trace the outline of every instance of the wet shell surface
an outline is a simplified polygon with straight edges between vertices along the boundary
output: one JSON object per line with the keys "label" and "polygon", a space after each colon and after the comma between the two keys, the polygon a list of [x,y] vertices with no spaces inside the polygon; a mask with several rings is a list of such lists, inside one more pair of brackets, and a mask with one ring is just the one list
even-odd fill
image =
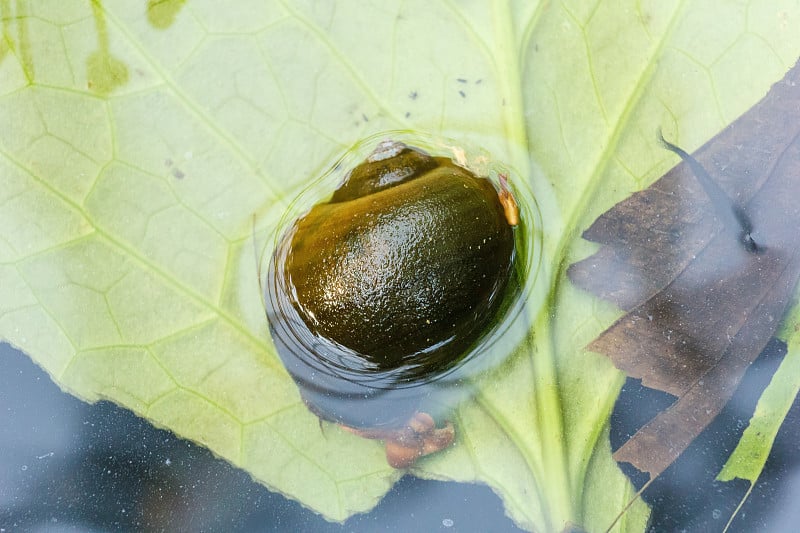
{"label": "wet shell surface", "polygon": [[501,200],[503,193],[490,181],[444,157],[431,156],[422,150],[388,139],[348,172],[329,199],[314,204],[306,213],[287,224],[270,259],[264,292],[270,331],[279,354],[309,408],[320,417],[354,428],[398,427],[407,422],[423,401],[435,396],[435,380],[455,368],[495,322],[508,297],[515,264],[515,229]]}

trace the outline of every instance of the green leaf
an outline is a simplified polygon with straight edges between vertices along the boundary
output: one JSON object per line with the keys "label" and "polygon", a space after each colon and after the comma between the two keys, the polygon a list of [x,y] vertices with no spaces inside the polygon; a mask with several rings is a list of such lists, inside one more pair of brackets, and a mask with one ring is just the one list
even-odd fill
{"label": "green leaf", "polygon": [[[800,55],[797,3],[788,1],[757,4],[653,2],[321,2],[85,1],[0,1],[0,120],[7,126],[0,131],[0,337],[23,349],[64,388],[89,401],[106,398],[209,448],[275,489],[336,521],[371,508],[401,475],[387,466],[380,445],[318,422],[305,408],[267,338],[251,238],[255,218],[259,236],[267,236],[291,199],[357,139],[388,129],[422,130],[481,146],[528,178],[543,214],[543,260],[530,303],[532,332],[501,367],[476,381],[477,394],[454,412],[459,438],[455,446],[420,463],[412,472],[425,477],[487,483],[503,498],[509,515],[523,527],[549,532],[574,522],[589,530],[605,530],[634,492],[610,457],[607,420],[623,378],[604,357],[581,348],[613,320],[617,311],[568,286],[560,267],[591,251],[575,237],[596,215],[668,170],[671,159],[653,140],[657,125],[684,147],[693,149],[757,101]],[[644,530],[648,509],[637,503],[620,521],[619,530]]]}
{"label": "green leaf", "polygon": [[728,459],[718,476],[720,481],[729,481],[735,478],[750,481],[751,485],[757,481],[765,465],[778,431],[795,400],[800,390],[800,324],[796,319],[799,315],[797,309],[792,314],[795,320],[790,320],[781,336],[786,338],[788,350],[786,355],[757,403],[756,408],[743,435],[734,451]]}
{"label": "green leaf", "polygon": [[749,481],[749,487],[726,525],[727,529],[750,495],[764,468],[778,433],[800,390],[800,320],[800,307],[795,305],[778,336],[787,342],[787,353],[768,385],[760,397],[749,423],[736,447],[717,476],[718,481],[730,481],[737,478]]}

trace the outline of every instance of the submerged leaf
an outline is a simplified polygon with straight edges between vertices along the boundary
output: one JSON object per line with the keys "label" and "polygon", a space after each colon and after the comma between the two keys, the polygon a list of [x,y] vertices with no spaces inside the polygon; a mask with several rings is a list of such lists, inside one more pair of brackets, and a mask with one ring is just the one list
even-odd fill
{"label": "submerged leaf", "polygon": [[636,194],[600,217],[583,237],[605,244],[600,253],[570,267],[570,275],[575,283],[622,306],[628,312],[587,347],[610,356],[615,365],[648,386],[677,396],[676,402],[641,429],[613,455],[617,461],[628,462],[655,477],[664,470],[715,417],[730,398],[749,364],[757,357],[779,325],[800,275],[800,249],[797,245],[797,230],[800,226],[800,208],[795,199],[800,180],[800,88],[800,66],[795,66],[759,103],[696,152],[697,161],[709,169],[736,204],[740,202],[751,221],[756,247],[745,246],[738,221],[721,217],[720,198],[697,182],[702,169],[692,169],[693,159],[685,160],[646,190]]}

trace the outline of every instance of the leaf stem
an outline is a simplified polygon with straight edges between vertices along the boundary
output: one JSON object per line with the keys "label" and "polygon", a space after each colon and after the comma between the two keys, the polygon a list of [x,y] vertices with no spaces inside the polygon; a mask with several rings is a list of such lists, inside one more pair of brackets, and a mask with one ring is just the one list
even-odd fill
{"label": "leaf stem", "polygon": [[[537,333],[536,340],[537,349],[535,354],[531,354],[533,361],[538,424],[541,432],[537,437],[541,445],[542,468],[544,472],[548,490],[539,496],[549,504],[543,507],[552,511],[552,515],[546,517],[551,527],[561,529],[569,522],[574,521],[573,509],[564,437],[563,413],[559,391],[553,338],[552,338],[550,306],[546,305],[534,320],[534,329]],[[493,22],[497,43],[497,64],[502,98],[501,102],[505,137],[510,146],[513,166],[523,172],[523,176],[529,177],[532,171],[530,157],[528,153],[528,141],[522,92],[522,79],[523,67],[512,16],[510,2],[494,2]],[[542,277],[541,283],[550,284],[552,272],[544,265],[545,271],[540,273]],[[552,300],[552,292],[548,300]]]}
{"label": "leaf stem", "polygon": [[522,95],[522,68],[521,59],[518,54],[517,37],[515,33],[509,2],[495,2],[493,12],[493,24],[497,41],[496,65],[502,98],[501,105],[505,138],[511,145],[513,166],[527,176],[530,169],[530,159],[528,155],[528,140],[525,122],[524,102]]}
{"label": "leaf stem", "polygon": [[552,309],[553,292],[533,326],[536,333],[536,353],[532,356],[535,375],[535,392],[537,400],[538,413],[544,468],[548,488],[554,491],[546,495],[555,513],[554,525],[559,528],[564,527],[567,522],[578,522],[580,517],[574,515],[573,496],[569,473],[564,429],[563,410],[559,389],[555,345],[553,336]]}

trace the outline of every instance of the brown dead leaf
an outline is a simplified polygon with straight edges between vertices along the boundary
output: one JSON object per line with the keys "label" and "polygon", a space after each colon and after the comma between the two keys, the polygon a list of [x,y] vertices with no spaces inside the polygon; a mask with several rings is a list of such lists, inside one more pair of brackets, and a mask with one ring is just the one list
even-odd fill
{"label": "brown dead leaf", "polygon": [[676,401],[637,432],[613,455],[617,461],[627,462],[654,478],[670,465],[717,415],[733,394],[749,364],[758,356],[780,323],[800,273],[800,65],[795,67],[755,106],[698,150],[694,156],[727,195],[746,211],[752,223],[752,236],[760,250],[748,250],[741,240],[741,228],[724,224],[718,204],[713,203],[686,162],[681,162],[647,189],[636,193],[599,217],[582,237],[602,245],[596,254],[569,267],[568,275],[576,285],[620,306],[626,313],[587,347],[610,357],[616,366],[649,387],[675,395]]}

